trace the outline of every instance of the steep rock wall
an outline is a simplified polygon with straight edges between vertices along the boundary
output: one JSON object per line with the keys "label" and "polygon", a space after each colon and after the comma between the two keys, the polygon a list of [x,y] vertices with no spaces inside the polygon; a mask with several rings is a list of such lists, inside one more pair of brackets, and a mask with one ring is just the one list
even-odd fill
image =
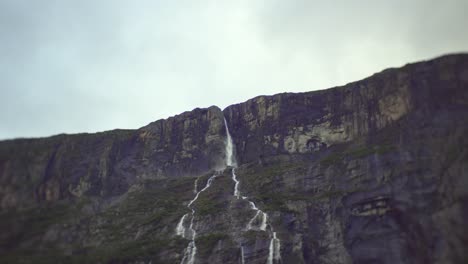
{"label": "steep rock wall", "polygon": [[339,87],[326,90],[303,93],[285,93],[272,96],[260,96],[242,103],[227,107],[224,111],[237,147],[240,162],[250,162],[270,155],[298,153],[309,153],[326,148],[331,145],[352,141],[356,138],[373,134],[403,117],[410,112],[416,112],[423,118],[429,116],[440,108],[463,106],[466,99],[465,85],[467,76],[465,55],[461,56],[447,56],[437,60],[408,65],[399,69],[388,69],[363,80]]}
{"label": "steep rock wall", "polygon": [[297,94],[282,94],[269,97],[260,97],[226,108],[224,112],[232,126],[231,133],[236,143],[238,156],[244,165],[239,170],[241,187],[247,194],[258,198],[260,206],[269,211],[283,241],[283,258],[292,263],[462,263],[468,256],[462,250],[466,246],[467,232],[464,224],[468,195],[467,186],[468,143],[464,135],[468,132],[468,62],[466,56],[449,56],[432,61],[409,65],[399,69],[390,69],[361,81],[326,91]]}

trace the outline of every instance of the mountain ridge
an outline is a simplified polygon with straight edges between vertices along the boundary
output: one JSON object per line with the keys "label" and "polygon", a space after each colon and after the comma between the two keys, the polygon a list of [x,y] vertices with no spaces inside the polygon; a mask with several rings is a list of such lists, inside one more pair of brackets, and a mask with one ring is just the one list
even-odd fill
{"label": "mountain ridge", "polygon": [[[270,260],[276,263],[462,263],[466,260],[466,214],[468,206],[468,140],[468,54],[457,54],[386,70],[359,81],[324,90],[300,93],[283,93],[270,96],[260,96],[221,109],[215,106],[194,109],[166,119],[161,119],[135,130],[115,130],[91,134],[60,135],[47,138],[0,141],[0,262],[13,263],[45,262],[158,263],[183,263],[190,242],[196,242],[197,252],[192,259],[197,263],[265,263]],[[196,239],[176,231],[192,208],[196,211],[192,216]],[[237,165],[235,178],[231,167],[226,167],[228,128]],[[215,172],[219,171],[206,190],[192,203],[195,195]],[[262,228],[256,228],[259,209],[268,218]],[[246,199],[234,194],[236,187]],[[272,254],[271,245],[278,249]]]}
{"label": "mountain ridge", "polygon": [[206,107],[196,107],[191,110],[188,110],[165,118],[161,118],[157,120],[151,122],[141,127],[137,128],[116,128],[108,130],[98,131],[94,132],[90,132],[64,133],[60,133],[46,136],[32,137],[24,137],[12,138],[0,139],[0,142],[16,140],[33,139],[40,139],[60,136],[69,135],[75,135],[94,134],[110,132],[116,130],[120,131],[137,130],[149,125],[150,124],[162,120],[166,120],[183,114],[187,112],[191,112],[197,109],[208,109],[214,107],[216,107],[223,111],[235,105],[243,104],[249,101],[257,99],[261,97],[273,97],[278,95],[289,94],[295,94],[297,95],[325,91],[333,89],[338,89],[355,83],[360,82],[387,71],[396,70],[407,67],[417,64],[425,63],[438,60],[444,58],[454,57],[461,56],[467,56],[468,54],[467,52],[453,52],[455,53],[450,53],[433,57],[428,59],[407,63],[401,66],[397,67],[392,67],[386,68],[380,71],[376,72],[369,76],[359,80],[349,82],[343,85],[339,85],[317,90],[308,91],[300,92],[284,92],[268,95],[259,95],[238,103],[231,104],[227,106],[222,109],[217,105],[213,105]]}

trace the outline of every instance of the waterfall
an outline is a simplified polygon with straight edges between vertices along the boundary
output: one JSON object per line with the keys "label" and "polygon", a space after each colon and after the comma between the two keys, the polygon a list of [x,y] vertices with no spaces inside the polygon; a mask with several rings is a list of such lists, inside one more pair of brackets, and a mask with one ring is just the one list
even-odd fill
{"label": "waterfall", "polygon": [[[226,141],[226,165],[232,167],[232,178],[235,184],[234,189],[234,195],[238,200],[241,196],[239,189],[240,182],[237,178],[235,171],[236,166],[237,168],[237,163],[234,156],[234,145],[229,130],[226,119],[224,119],[224,122],[227,136]],[[257,207],[253,201],[248,200],[248,197],[242,196],[242,199],[248,201],[251,209],[257,212],[252,219],[248,223],[246,228],[249,230],[255,229],[254,224],[258,222],[257,218],[261,217],[261,222],[257,228],[262,231],[267,231],[267,227],[268,215]],[[272,264],[281,260],[280,251],[280,239],[277,238],[276,232],[274,232],[273,228],[270,224],[270,228],[269,232],[272,237],[270,241],[269,251],[267,263]],[[241,260],[244,264],[244,256],[243,247],[241,246]]]}
{"label": "waterfall", "polygon": [[241,264],[245,264],[244,249],[242,245],[241,248]]}
{"label": "waterfall", "polygon": [[260,225],[260,230],[261,230],[265,231],[267,226],[267,223],[268,215],[262,211],[261,210],[262,217],[262,221]]}
{"label": "waterfall", "polygon": [[[216,172],[214,175],[209,178],[205,186],[202,190],[198,191],[198,182],[199,178],[196,179],[194,183],[194,189],[195,197],[189,202],[187,206],[191,211],[191,218],[189,228],[191,235],[191,240],[187,246],[185,250],[183,260],[182,258],[181,264],[193,264],[195,260],[197,249],[195,241],[196,241],[196,232],[194,228],[194,220],[196,211],[191,207],[197,200],[200,194],[209,188],[217,174]],[[224,118],[224,122],[226,129],[227,135],[225,151],[226,155],[226,166],[233,167],[232,172],[232,178],[235,182],[235,187],[234,194],[239,200],[240,194],[238,188],[239,182],[236,177],[234,167],[236,167],[236,163],[233,152],[233,143],[228,129],[226,120]],[[180,220],[176,228],[176,235],[186,238],[186,229],[184,225],[185,220],[188,215],[189,214],[185,214]]]}
{"label": "waterfall", "polygon": [[192,240],[191,242],[190,240],[188,247],[187,247],[183,258],[181,262],[181,263],[194,264],[196,252],[197,249],[194,240]]}
{"label": "waterfall", "polygon": [[191,208],[191,205],[198,199],[199,195],[211,186],[213,180],[218,176],[216,172],[214,175],[209,178],[204,188],[198,192],[197,193],[194,198],[194,199],[191,200],[187,206],[187,207]]}
{"label": "waterfall", "polygon": [[195,256],[197,251],[197,248],[195,242],[196,236],[196,232],[193,227],[194,221],[194,217],[195,211],[194,209],[190,209],[192,210],[192,216],[189,228],[191,231],[192,235],[191,240],[186,248],[184,256],[181,262],[181,264],[186,264],[184,263],[190,264],[194,264],[195,260]]}
{"label": "waterfall", "polygon": [[[257,212],[247,225],[247,231],[256,228],[262,231],[267,231],[267,227],[268,215],[257,207],[254,202],[249,200],[246,196],[241,196],[239,189],[240,182],[237,178],[235,171],[237,164],[234,154],[234,145],[228,128],[226,119],[224,119],[225,126],[227,135],[226,140],[225,152],[226,156],[226,166],[231,167],[232,179],[235,182],[233,195],[238,199],[242,197],[242,199],[248,201],[250,208]],[[190,224],[188,229],[190,232],[190,241],[186,248],[182,259],[181,264],[194,264],[197,251],[196,242],[196,230],[194,229],[195,209],[191,207],[197,200],[200,194],[208,189],[211,185],[214,179],[218,176],[219,172],[217,172],[208,179],[205,186],[198,192],[198,182],[199,178],[195,179],[193,192],[195,193],[195,197],[188,203],[187,207],[191,210],[191,215],[190,213],[184,214],[177,224],[176,231],[176,235],[186,238],[187,230],[184,225],[186,219],[190,214],[191,216]],[[269,232],[272,237],[269,247],[268,259],[267,263],[270,264],[280,261],[280,241],[270,224]],[[244,264],[244,249],[241,245],[241,263]],[[261,220],[259,226],[254,227],[258,222],[259,217]]]}
{"label": "waterfall", "polygon": [[226,155],[226,165],[232,167],[232,178],[235,183],[234,190],[234,196],[238,199],[240,198],[239,185],[239,181],[235,173],[235,167],[237,167],[237,163],[235,159],[234,152],[234,146],[231,135],[230,134],[226,119],[224,119],[224,122],[227,136],[226,141],[226,145],[225,149]]}
{"label": "waterfall", "polygon": [[198,182],[200,178],[201,177],[197,177],[197,179],[195,180],[193,193],[196,194],[198,191]]}
{"label": "waterfall", "polygon": [[[196,232],[194,228],[194,220],[196,211],[192,207],[193,203],[197,200],[200,194],[208,189],[211,185],[213,181],[218,175],[218,173],[216,173],[209,178],[204,188],[196,193],[195,197],[189,202],[187,206],[191,211],[191,218],[189,228],[191,236],[190,237],[190,241],[185,250],[183,260],[182,258],[181,264],[194,264],[197,250],[196,243],[195,244],[196,236]],[[189,214],[185,214],[181,219],[178,224],[176,228],[176,234],[185,238],[186,230],[184,226],[185,219]],[[197,190],[198,177],[194,184],[195,185],[194,189]]]}
{"label": "waterfall", "polygon": [[254,229],[254,224],[259,221],[256,220],[260,217],[261,217],[262,221],[261,219],[260,225],[258,228],[263,231],[266,231],[267,223],[267,218],[268,218],[267,214],[258,208],[257,207],[254,202],[250,201],[249,202],[251,209],[256,211],[256,213],[252,219],[249,222],[247,226],[247,230],[251,230]]}
{"label": "waterfall", "polygon": [[259,227],[258,225],[258,229],[262,231],[266,231],[268,215],[262,211],[261,210],[257,210],[256,214],[254,216],[249,222],[247,225],[247,230],[251,230],[256,228],[254,227],[256,223],[258,218],[261,217],[262,220],[261,221]]}
{"label": "waterfall", "polygon": [[226,141],[225,151],[226,157],[226,165],[231,167],[235,167],[237,166],[236,161],[234,155],[234,147],[231,135],[230,134],[226,119],[224,119],[224,123],[226,131],[227,136]]}
{"label": "waterfall", "polygon": [[188,215],[188,213],[184,215],[183,216],[180,220],[176,228],[176,235],[181,236],[185,238],[185,234],[186,230],[184,226],[184,222],[186,218]]}
{"label": "waterfall", "polygon": [[238,180],[236,174],[235,175],[235,170],[233,167],[232,172],[232,178],[235,183],[234,190],[234,196],[238,199],[240,198],[239,185],[240,181]]}
{"label": "waterfall", "polygon": [[269,253],[268,257],[267,264],[272,264],[277,263],[281,260],[280,251],[280,240],[277,238],[276,233],[277,232],[273,232],[273,236],[270,242],[269,249]]}

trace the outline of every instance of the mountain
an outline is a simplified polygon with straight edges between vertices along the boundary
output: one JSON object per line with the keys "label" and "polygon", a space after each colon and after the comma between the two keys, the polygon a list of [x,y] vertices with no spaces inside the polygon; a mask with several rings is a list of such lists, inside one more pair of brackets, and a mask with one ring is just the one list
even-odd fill
{"label": "mountain", "polygon": [[327,90],[260,96],[222,110],[215,106],[194,110],[132,130],[116,130],[93,134],[59,135],[47,138],[0,141],[0,263],[334,263],[466,263],[468,259],[468,136],[468,54],[455,54],[383,71],[363,80]]}

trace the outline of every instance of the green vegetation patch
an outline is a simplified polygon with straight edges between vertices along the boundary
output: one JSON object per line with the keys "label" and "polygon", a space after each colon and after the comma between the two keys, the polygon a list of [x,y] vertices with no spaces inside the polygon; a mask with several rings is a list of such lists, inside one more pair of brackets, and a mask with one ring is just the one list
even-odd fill
{"label": "green vegetation patch", "polygon": [[277,211],[293,213],[295,212],[287,208],[285,201],[289,199],[288,194],[284,194],[269,192],[267,193],[261,193],[257,196],[259,200],[263,203],[262,210],[267,211]]}
{"label": "green vegetation patch", "polygon": [[51,204],[46,204],[36,208],[0,213],[0,229],[5,231],[0,242],[0,248],[10,247],[14,247],[22,241],[39,237],[45,233],[51,226],[60,224],[66,222],[78,214],[74,207],[63,203],[55,203]]}
{"label": "green vegetation patch", "polygon": [[216,199],[212,199],[211,197],[207,196],[200,195],[196,202],[195,207],[196,205],[196,211],[197,215],[203,216],[207,215],[214,214],[224,209],[225,204]]}
{"label": "green vegetation patch", "polygon": [[211,252],[219,241],[224,240],[229,238],[230,237],[226,234],[222,233],[214,233],[210,234],[198,237],[196,240],[197,247],[198,247],[206,253]]}
{"label": "green vegetation patch", "polygon": [[336,152],[332,153],[319,161],[322,166],[329,166],[337,163],[342,161],[346,158],[357,159],[361,159],[374,154],[378,155],[382,155],[390,152],[395,150],[395,147],[391,145],[375,145],[371,146],[364,146],[357,148],[344,151],[340,153]]}
{"label": "green vegetation patch", "polygon": [[140,240],[122,242],[118,243],[106,243],[101,246],[77,249],[71,254],[63,252],[63,250],[53,248],[37,250],[16,250],[0,255],[0,263],[124,263],[133,262],[136,260],[147,262],[151,260],[155,263],[171,263],[181,261],[175,260],[161,259],[160,253],[170,250],[172,252],[182,252],[188,241],[181,238],[175,238],[159,237],[157,238],[148,238]]}
{"label": "green vegetation patch", "polygon": [[[173,237],[175,226],[181,217],[189,211],[185,204],[193,197],[194,176],[179,178],[159,180],[147,180],[136,186],[136,190],[129,192],[111,206],[96,214],[85,214],[84,209],[95,200],[84,197],[72,203],[70,201],[50,203],[37,208],[13,212],[5,212],[0,214],[0,228],[7,231],[0,241],[0,245],[5,251],[0,251],[0,263],[127,263],[134,260],[157,263],[180,263],[179,255],[187,245],[188,240],[178,237]],[[44,242],[42,237],[51,230],[59,236],[51,237],[50,241]],[[32,244],[38,242],[38,248],[23,248],[22,244],[25,240]],[[74,233],[79,234],[74,241],[66,241],[62,234],[69,234],[73,238]]]}
{"label": "green vegetation patch", "polygon": [[273,189],[272,183],[279,182],[274,179],[287,173],[301,174],[306,172],[306,167],[304,163],[298,162],[293,163],[287,162],[279,162],[266,166],[250,165],[240,171],[238,176],[241,177],[242,186],[240,187],[244,190],[262,193],[269,189]]}
{"label": "green vegetation patch", "polygon": [[242,234],[242,237],[248,241],[254,241],[258,238],[264,240],[268,239],[269,238],[267,233],[263,231],[252,230],[248,230]]}
{"label": "green vegetation patch", "polygon": [[287,191],[279,193],[274,193],[272,192],[259,194],[258,198],[263,205],[261,209],[268,212],[271,211],[277,211],[285,213],[300,213],[290,208],[285,204],[288,202],[295,202],[299,201],[308,202],[316,202],[325,199],[337,197],[344,195],[348,192],[347,191],[341,190],[332,190],[318,193],[314,195],[307,193],[299,193],[292,191]]}
{"label": "green vegetation patch", "polygon": [[306,174],[306,165],[302,162],[287,162],[283,161],[270,164],[266,166],[259,166],[256,164],[252,164],[239,171],[238,175],[241,181],[241,188],[242,192],[247,194],[248,196],[255,197],[256,202],[260,202],[262,206],[262,210],[269,211],[293,212],[286,206],[285,202],[291,197],[283,191],[279,192],[278,190],[281,186],[282,178],[287,174]]}
{"label": "green vegetation patch", "polygon": [[105,262],[110,262],[125,263],[129,261],[142,260],[140,261],[159,259],[159,254],[164,251],[182,252],[187,242],[187,240],[180,238],[175,238],[159,237],[157,238],[150,238],[122,243],[116,243],[105,245],[104,247],[96,249],[88,249],[86,255],[90,256],[89,259],[94,261],[99,260]]}
{"label": "green vegetation patch", "polygon": [[322,166],[329,166],[337,163],[341,161],[345,156],[345,154],[343,153],[332,153],[319,161]]}
{"label": "green vegetation patch", "polygon": [[[204,216],[212,214],[216,214],[228,208],[227,204],[228,202],[227,197],[231,197],[234,186],[234,184],[230,176],[231,175],[224,174],[216,177],[213,181],[211,186],[205,191],[200,194],[197,200],[193,205],[196,209],[196,216]],[[199,190],[204,187],[199,186]]]}

